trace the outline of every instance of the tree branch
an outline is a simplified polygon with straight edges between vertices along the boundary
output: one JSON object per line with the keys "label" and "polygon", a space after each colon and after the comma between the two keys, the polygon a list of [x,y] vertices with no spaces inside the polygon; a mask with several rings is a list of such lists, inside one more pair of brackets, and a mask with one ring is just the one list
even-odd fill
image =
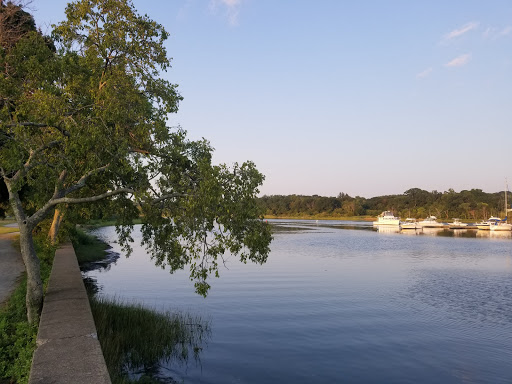
{"label": "tree branch", "polygon": [[132,193],[136,192],[130,188],[119,188],[119,189],[107,192],[99,195],[87,197],[79,198],[70,198],[64,197],[55,199],[51,199],[41,208],[36,212],[27,220],[27,224],[30,228],[34,228],[49,212],[56,205],[64,203],[69,204],[76,204],[93,202],[107,198],[113,196],[125,193]]}
{"label": "tree branch", "polygon": [[43,145],[37,149],[33,151],[31,151],[29,157],[27,161],[24,165],[24,169],[26,173],[36,165],[31,165],[31,163],[35,156],[44,151],[51,148],[58,146],[62,141],[60,140],[55,140]]}
{"label": "tree branch", "polygon": [[173,198],[178,197],[186,197],[190,196],[189,194],[177,193],[171,193],[169,194],[165,194],[163,195],[158,198],[152,200],[151,203],[152,205],[157,204],[162,201]]}
{"label": "tree branch", "polygon": [[40,164],[41,163],[34,163],[32,162],[35,156],[47,149],[54,147],[60,144],[62,142],[59,140],[55,140],[43,145],[35,150],[30,150],[29,157],[25,163],[24,162],[23,168],[18,169],[18,170],[11,179],[15,182],[21,178],[22,176],[27,174],[31,169]]}
{"label": "tree branch", "polygon": [[65,190],[63,194],[67,195],[71,193],[84,187],[88,178],[95,174],[106,170],[110,165],[111,164],[106,164],[106,165],[90,171],[79,179],[78,182],[73,185]]}
{"label": "tree branch", "polygon": [[[11,128],[19,126],[27,127],[46,128],[52,128],[56,129],[64,135],[64,136],[69,137],[71,136],[69,132],[65,129],[61,127],[53,125],[45,124],[46,123],[25,122],[21,122],[17,123],[5,124],[4,126],[8,128]],[[0,124],[2,123],[0,120]]]}
{"label": "tree branch", "polygon": [[125,193],[131,193],[131,194],[135,193],[135,190],[128,188],[120,188],[113,191],[106,192],[106,193],[94,196],[79,198],[70,198],[66,197],[60,198],[53,200],[52,204],[53,206],[62,203],[71,204],[88,203],[93,202],[107,198],[111,196],[117,195]]}
{"label": "tree branch", "polygon": [[59,176],[59,177],[55,185],[55,188],[54,193],[52,198],[56,198],[61,197],[65,194],[62,191],[62,187],[65,179],[67,176],[67,171],[68,170],[64,169]]}

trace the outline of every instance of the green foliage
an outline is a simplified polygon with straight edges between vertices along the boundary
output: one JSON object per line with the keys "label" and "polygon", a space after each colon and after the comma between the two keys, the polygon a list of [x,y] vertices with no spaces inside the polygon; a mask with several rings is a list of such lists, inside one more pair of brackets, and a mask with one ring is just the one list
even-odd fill
{"label": "green foliage", "polygon": [[205,295],[209,289],[208,276],[218,276],[218,262],[226,250],[239,255],[242,262],[265,262],[269,252],[270,228],[261,219],[262,212],[255,201],[263,176],[250,161],[231,167],[212,164],[212,148],[206,140],[189,141],[184,130],[167,126],[168,114],[177,111],[181,98],[176,86],[159,77],[171,65],[164,44],[168,35],[162,26],[145,16],[138,15],[130,0],[81,0],[70,3],[66,9],[66,20],[56,26],[52,34],[56,48],[35,31],[24,34],[14,44],[3,51],[0,87],[4,102],[0,107],[0,173],[11,193],[20,199],[12,199],[12,207],[20,221],[26,221],[27,228],[34,228],[56,208],[65,213],[68,223],[73,224],[85,219],[115,217],[121,245],[129,252],[134,221],[143,213],[143,242],[152,253],[157,265],[170,267],[171,272],[188,265],[198,293]]}
{"label": "green foliage", "polygon": [[[32,356],[36,346],[37,326],[31,325],[27,322],[25,301],[26,289],[26,278],[23,279],[13,293],[4,307],[0,308],[0,379],[14,380],[13,382],[20,383],[27,383],[30,371]],[[43,239],[38,239],[36,242],[37,251],[41,261],[41,275],[46,286],[50,273],[55,249],[45,244]]]}
{"label": "green foliage", "polygon": [[161,313],[145,308],[140,305],[129,305],[114,301],[92,297],[90,301],[93,314],[97,328],[98,336],[111,378],[113,383],[130,383],[129,374],[139,373],[140,377],[139,383],[146,383],[159,382],[156,378],[161,363],[172,360],[177,363],[186,363],[191,356],[197,360],[203,345],[210,336],[210,324],[198,318],[181,314]]}
{"label": "green foliage", "polygon": [[429,215],[434,215],[439,218],[448,219],[455,217],[471,220],[487,219],[490,215],[505,216],[502,211],[504,206],[504,192],[486,193],[479,189],[465,190],[458,193],[451,189],[442,193],[435,191],[430,192],[416,188],[412,188],[399,195],[380,196],[367,199],[360,197],[353,198],[341,192],[338,197],[306,196],[295,195],[285,196],[263,196],[257,200],[267,216],[274,217],[327,218],[361,216],[375,216],[386,210],[390,210],[402,217],[410,217],[423,218]]}

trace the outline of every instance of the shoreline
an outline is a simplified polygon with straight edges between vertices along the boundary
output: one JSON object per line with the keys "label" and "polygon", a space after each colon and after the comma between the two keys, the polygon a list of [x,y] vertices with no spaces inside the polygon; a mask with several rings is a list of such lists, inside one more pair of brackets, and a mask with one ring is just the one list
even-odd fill
{"label": "shoreline", "polygon": [[329,220],[333,221],[335,220],[344,221],[348,221],[371,222],[376,220],[376,217],[362,216],[345,217],[343,216],[328,216],[328,217],[320,215],[303,216],[297,215],[299,216],[289,215],[291,216],[285,215],[263,215],[263,219],[267,220],[268,219],[293,220]]}

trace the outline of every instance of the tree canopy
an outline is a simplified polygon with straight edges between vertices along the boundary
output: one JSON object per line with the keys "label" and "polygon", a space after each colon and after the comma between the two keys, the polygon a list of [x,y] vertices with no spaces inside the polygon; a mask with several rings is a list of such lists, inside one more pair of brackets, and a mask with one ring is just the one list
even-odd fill
{"label": "tree canopy", "polygon": [[[241,261],[266,262],[271,238],[269,227],[261,220],[261,210],[255,199],[264,177],[251,162],[229,166],[212,164],[212,148],[206,140],[189,141],[183,129],[168,127],[168,114],[176,112],[181,98],[176,85],[162,78],[160,74],[171,66],[163,41],[169,36],[162,26],[148,17],[138,15],[130,0],[81,0],[70,3],[66,9],[66,20],[56,26],[50,39],[33,28],[20,34],[18,39],[10,43],[2,41],[0,87],[0,175],[8,190],[10,206],[20,226],[22,253],[29,277],[27,299],[29,318],[36,319],[41,305],[41,291],[37,260],[32,243],[32,230],[56,209],[65,209],[76,204],[94,204],[106,199],[119,216],[118,231],[121,244],[129,251],[134,218],[141,216],[143,240],[157,264],[175,270],[189,266],[198,293],[205,295],[209,289],[208,276],[218,274],[219,259],[226,251],[240,255]],[[20,28],[15,22],[2,28]]]}
{"label": "tree canopy", "polygon": [[449,219],[456,217],[471,220],[487,219],[491,215],[504,215],[504,192],[486,193],[479,189],[464,190],[457,193],[453,189],[443,192],[423,190],[419,188],[411,188],[402,194],[379,196],[367,198],[357,196],[352,197],[342,192],[336,197],[290,195],[286,196],[277,195],[260,197],[258,201],[268,216],[287,216],[296,217],[319,216],[332,217],[375,216],[386,210],[390,210],[402,217],[424,218],[430,215],[435,215],[440,218]]}

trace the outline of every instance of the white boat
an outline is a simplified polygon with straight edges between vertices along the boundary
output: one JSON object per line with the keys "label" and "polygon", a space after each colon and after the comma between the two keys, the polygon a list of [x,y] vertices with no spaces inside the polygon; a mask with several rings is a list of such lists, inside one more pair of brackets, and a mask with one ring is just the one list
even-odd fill
{"label": "white boat", "polygon": [[374,221],[373,224],[375,226],[398,226],[400,225],[400,221],[399,217],[394,216],[394,214],[390,211],[384,211],[377,217],[377,221]]}
{"label": "white boat", "polygon": [[512,224],[508,224],[507,222],[507,218],[508,206],[507,199],[508,185],[506,185],[505,194],[505,219],[503,220],[497,221],[491,224],[489,229],[492,231],[512,231]]}
{"label": "white boat", "polygon": [[429,217],[423,220],[418,223],[422,228],[443,228],[445,224],[437,222],[437,218],[434,216],[429,216]]}
{"label": "white boat", "polygon": [[506,223],[505,219],[504,221],[494,222],[494,223],[490,225],[489,229],[492,231],[512,231],[512,224]]}
{"label": "white boat", "polygon": [[490,225],[500,221],[502,220],[498,217],[491,216],[487,221],[483,221],[479,223],[476,224],[477,228],[480,230],[490,230]]}
{"label": "white boat", "polygon": [[400,225],[400,226],[402,230],[415,229],[420,229],[422,228],[416,220],[415,218],[406,218],[406,220],[401,222]]}
{"label": "white boat", "polygon": [[453,218],[453,222],[448,224],[449,225],[449,229],[465,229],[468,225],[467,223],[463,223],[457,218]]}

